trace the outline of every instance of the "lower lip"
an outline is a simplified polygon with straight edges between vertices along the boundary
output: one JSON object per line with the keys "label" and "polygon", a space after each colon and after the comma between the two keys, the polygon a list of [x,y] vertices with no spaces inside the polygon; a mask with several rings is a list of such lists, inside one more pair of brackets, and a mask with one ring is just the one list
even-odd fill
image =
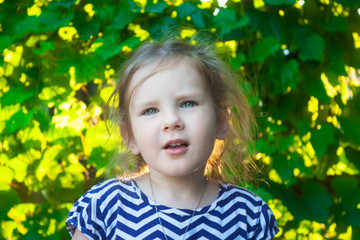
{"label": "lower lip", "polygon": [[186,152],[188,148],[186,145],[186,147],[184,146],[185,147],[171,148],[164,149],[166,153],[173,155],[177,155],[182,154]]}

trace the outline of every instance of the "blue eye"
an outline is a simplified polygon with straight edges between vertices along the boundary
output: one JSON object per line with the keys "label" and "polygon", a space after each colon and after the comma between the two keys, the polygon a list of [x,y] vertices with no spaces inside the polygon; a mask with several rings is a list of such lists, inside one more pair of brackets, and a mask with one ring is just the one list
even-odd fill
{"label": "blue eye", "polygon": [[158,111],[158,110],[154,108],[150,108],[146,110],[143,112],[143,115],[152,115],[157,113]]}
{"label": "blue eye", "polygon": [[182,109],[183,108],[190,108],[195,106],[196,104],[196,103],[192,101],[188,101],[181,104]]}

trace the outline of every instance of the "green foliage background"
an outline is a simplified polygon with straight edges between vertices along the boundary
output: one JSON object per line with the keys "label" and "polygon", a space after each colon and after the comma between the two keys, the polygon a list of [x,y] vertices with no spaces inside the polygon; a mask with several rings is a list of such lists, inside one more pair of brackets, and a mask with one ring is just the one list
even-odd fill
{"label": "green foliage background", "polygon": [[68,211],[77,199],[103,176],[112,176],[112,170],[107,168],[109,158],[119,144],[115,139],[108,139],[103,120],[101,108],[112,90],[116,73],[125,56],[145,40],[159,38],[161,33],[180,25],[189,27],[179,33],[184,38],[189,37],[197,30],[209,30],[219,35],[223,40],[217,44],[219,51],[226,53],[230,64],[254,82],[260,93],[249,100],[258,109],[260,132],[256,145],[256,159],[265,163],[265,176],[269,184],[253,190],[267,201],[277,217],[280,230],[277,239],[360,239],[360,197],[359,184],[360,154],[360,16],[358,0],[246,0],[228,1],[225,6],[215,1],[202,2],[198,1],[94,0],[0,0],[0,211],[0,239],[70,239],[64,224]]}

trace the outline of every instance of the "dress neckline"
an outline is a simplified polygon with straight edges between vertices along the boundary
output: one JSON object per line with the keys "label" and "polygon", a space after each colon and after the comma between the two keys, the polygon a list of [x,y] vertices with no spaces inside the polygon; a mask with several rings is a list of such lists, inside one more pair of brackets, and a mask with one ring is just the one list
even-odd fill
{"label": "dress neckline", "polygon": [[[212,210],[216,208],[216,207],[219,203],[224,198],[225,188],[224,183],[220,182],[219,183],[219,190],[217,198],[209,205],[199,208],[198,207],[195,211],[195,215],[203,214]],[[185,215],[189,215],[189,216],[193,213],[194,209],[186,209],[171,207],[165,205],[157,204],[158,211],[167,214],[174,214],[183,216]],[[139,198],[145,203],[154,207],[155,203],[152,199],[147,196],[139,187],[135,179],[131,178],[130,180],[131,184]]]}

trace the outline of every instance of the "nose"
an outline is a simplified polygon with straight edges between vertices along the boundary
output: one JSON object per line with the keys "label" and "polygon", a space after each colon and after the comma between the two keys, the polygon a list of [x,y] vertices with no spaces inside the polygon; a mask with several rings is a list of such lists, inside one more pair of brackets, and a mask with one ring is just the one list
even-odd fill
{"label": "nose", "polygon": [[183,121],[179,115],[179,113],[174,111],[171,111],[164,114],[162,124],[162,129],[163,131],[180,130],[184,129],[184,125],[185,126]]}

